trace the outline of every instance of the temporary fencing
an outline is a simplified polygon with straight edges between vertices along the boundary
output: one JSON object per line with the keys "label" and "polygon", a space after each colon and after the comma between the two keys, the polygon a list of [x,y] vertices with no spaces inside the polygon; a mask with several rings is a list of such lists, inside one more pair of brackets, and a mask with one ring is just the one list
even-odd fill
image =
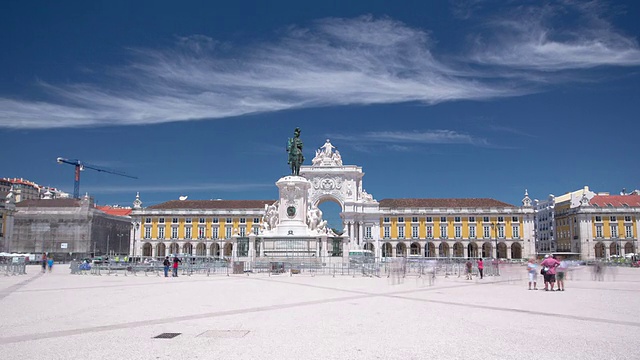
{"label": "temporary fencing", "polygon": [[0,274],[4,274],[4,276],[10,276],[21,275],[26,274],[26,266],[25,262],[3,262],[5,263],[0,263]]}
{"label": "temporary fencing", "polygon": [[[434,284],[437,277],[454,278],[466,277],[466,261],[472,261],[472,277],[479,276],[476,259],[426,258],[422,259],[392,258],[377,262],[370,261],[324,262],[320,259],[310,258],[263,258],[257,261],[249,262],[206,257],[183,257],[178,269],[181,276],[203,275],[211,276],[244,274],[248,276],[260,274],[271,276],[285,275],[290,276],[337,276],[389,278],[392,283],[399,283],[408,277],[418,279],[424,283]],[[70,266],[72,274],[105,276],[164,276],[164,267],[161,261],[154,259],[146,259],[140,262],[115,262],[109,261],[93,264],[72,262]],[[523,279],[525,267],[520,264],[503,264],[489,260],[484,263],[484,277],[503,276],[503,280]]]}

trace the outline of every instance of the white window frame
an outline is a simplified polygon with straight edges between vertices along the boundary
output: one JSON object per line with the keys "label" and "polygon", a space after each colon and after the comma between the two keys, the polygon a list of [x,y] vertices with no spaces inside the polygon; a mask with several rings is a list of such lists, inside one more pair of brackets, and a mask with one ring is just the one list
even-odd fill
{"label": "white window frame", "polygon": [[434,238],[433,231],[433,227],[432,225],[428,225],[427,227],[426,225],[426,238],[428,239],[432,239]]}
{"label": "white window frame", "polygon": [[469,238],[471,239],[475,239],[476,237],[476,226],[469,226]]}
{"label": "white window frame", "polygon": [[372,239],[372,227],[370,226],[366,226],[365,229],[365,239]]}
{"label": "white window frame", "polygon": [[618,229],[617,225],[610,225],[611,238],[618,238],[619,236]]}
{"label": "white window frame", "polygon": [[405,239],[405,226],[398,226],[398,239]]}
{"label": "white window frame", "polygon": [[448,239],[448,228],[446,224],[444,225],[441,224],[440,227],[440,238],[443,239]]}
{"label": "white window frame", "polygon": [[192,239],[192,227],[190,226],[186,226],[185,229],[185,239]]}
{"label": "white window frame", "polygon": [[625,228],[625,232],[626,238],[632,238],[633,236],[633,226],[631,225],[626,225]]}
{"label": "white window frame", "polygon": [[144,233],[144,239],[151,239],[151,230],[152,230],[151,226],[145,226]]}
{"label": "white window frame", "polygon": [[490,239],[491,237],[491,230],[490,226],[486,225],[484,225],[483,228],[483,238],[486,239]]}
{"label": "white window frame", "polygon": [[388,226],[384,226],[383,229],[383,238],[386,239],[390,239],[390,227]]}
{"label": "white window frame", "polygon": [[454,228],[454,235],[456,239],[460,239],[462,236],[462,227],[460,225],[456,225]]}
{"label": "white window frame", "polygon": [[418,239],[419,237],[419,227],[417,225],[413,225],[412,228],[412,238],[414,239]]}
{"label": "white window frame", "polygon": [[165,239],[165,228],[164,226],[160,226],[159,228],[158,226],[158,239]]}
{"label": "white window frame", "polygon": [[177,239],[178,237],[178,227],[176,226],[172,226],[171,229],[171,239]]}
{"label": "white window frame", "polygon": [[512,238],[517,239],[521,238],[520,237],[519,227],[520,229],[520,227],[516,225],[517,226],[512,226]]}
{"label": "white window frame", "polygon": [[226,227],[225,228],[225,235],[226,237],[224,238],[228,239],[232,238],[232,227],[228,227],[230,226]]}
{"label": "white window frame", "polygon": [[199,226],[198,229],[198,239],[202,239],[206,238],[206,227],[204,226]]}
{"label": "white window frame", "polygon": [[505,238],[505,227],[501,225],[499,226],[498,227],[498,238],[502,239]]}
{"label": "white window frame", "polygon": [[212,239],[218,239],[219,237],[219,228],[216,226],[212,228]]}

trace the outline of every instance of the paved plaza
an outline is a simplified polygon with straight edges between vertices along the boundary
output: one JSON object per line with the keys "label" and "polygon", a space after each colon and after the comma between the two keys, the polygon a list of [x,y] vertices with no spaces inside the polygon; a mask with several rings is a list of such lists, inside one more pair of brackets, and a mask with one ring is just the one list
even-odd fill
{"label": "paved plaza", "polygon": [[[588,267],[577,270],[567,282],[565,292],[528,291],[523,267],[503,268],[502,276],[470,281],[458,276],[438,277],[432,285],[427,278],[409,277],[402,279],[386,278],[292,275],[199,275],[168,278],[153,276],[114,276],[70,275],[68,265],[56,265],[52,273],[40,274],[38,266],[29,266],[27,276],[0,276],[0,346],[3,359],[89,359],[93,358],[124,359],[456,359],[464,358],[499,359],[557,357],[572,359],[626,359],[640,357],[637,339],[640,329],[640,269],[621,268],[609,273],[603,282],[592,281]],[[154,338],[161,333],[181,333],[172,339]]]}

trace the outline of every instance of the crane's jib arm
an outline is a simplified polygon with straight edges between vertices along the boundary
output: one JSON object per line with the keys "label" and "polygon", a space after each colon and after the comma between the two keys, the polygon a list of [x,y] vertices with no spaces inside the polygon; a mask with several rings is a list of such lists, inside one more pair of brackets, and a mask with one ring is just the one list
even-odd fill
{"label": "crane's jib arm", "polygon": [[112,170],[105,169],[96,167],[92,165],[89,165],[84,163],[81,165],[85,168],[91,169],[99,172],[103,172],[113,174],[130,178],[134,179],[138,179],[137,177],[131,176],[124,173]]}

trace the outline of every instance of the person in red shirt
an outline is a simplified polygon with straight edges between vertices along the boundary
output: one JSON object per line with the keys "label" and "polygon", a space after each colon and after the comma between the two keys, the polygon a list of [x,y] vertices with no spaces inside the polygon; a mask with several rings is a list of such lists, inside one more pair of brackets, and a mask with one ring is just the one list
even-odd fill
{"label": "person in red shirt", "polygon": [[178,277],[178,263],[181,263],[181,261],[176,255],[173,259],[173,263],[172,276],[174,277]]}
{"label": "person in red shirt", "polygon": [[481,279],[483,279],[483,269],[484,267],[482,258],[479,258],[477,262],[477,267],[479,272],[480,278]]}

